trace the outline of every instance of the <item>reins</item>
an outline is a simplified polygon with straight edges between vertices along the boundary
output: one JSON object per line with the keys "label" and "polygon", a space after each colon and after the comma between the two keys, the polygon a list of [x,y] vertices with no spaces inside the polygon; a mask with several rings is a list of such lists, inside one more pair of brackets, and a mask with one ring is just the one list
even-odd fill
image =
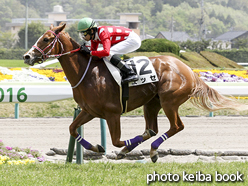
{"label": "reins", "polygon": [[89,68],[90,64],[92,60],[92,56],[91,56],[87,65],[86,70],[85,70],[83,75],[78,83],[74,86],[71,88],[73,89],[77,87],[78,87],[78,86],[83,80]]}
{"label": "reins", "polygon": [[[41,64],[49,58],[58,58],[62,56],[77,52],[80,50],[80,47],[71,51],[64,53],[63,54],[64,48],[62,43],[59,39],[60,34],[61,33],[57,34],[49,29],[48,32],[52,32],[55,37],[53,41],[46,47],[43,50],[38,47],[37,44],[37,43],[32,47],[36,49],[43,55],[40,57],[42,61]],[[47,55],[50,54],[52,50],[55,46],[57,42],[59,42],[62,50],[61,53],[62,54]],[[91,56],[87,65],[86,70],[85,70],[83,75],[78,83],[74,86],[72,86],[72,89],[76,88],[83,80],[89,68],[90,64],[92,60],[92,56]],[[51,45],[51,49],[46,53],[45,54],[45,50],[49,48]]]}

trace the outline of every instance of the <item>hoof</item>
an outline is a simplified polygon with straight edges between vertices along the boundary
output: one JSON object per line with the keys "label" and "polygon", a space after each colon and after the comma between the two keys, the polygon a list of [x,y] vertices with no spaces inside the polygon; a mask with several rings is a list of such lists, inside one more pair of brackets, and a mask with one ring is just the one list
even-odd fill
{"label": "hoof", "polygon": [[117,160],[124,159],[126,156],[126,154],[119,153],[116,158]]}
{"label": "hoof", "polygon": [[152,157],[151,158],[152,162],[155,163],[156,163],[157,159],[158,159],[158,155],[157,154]]}
{"label": "hoof", "polygon": [[151,137],[155,136],[156,134],[153,130],[149,129],[149,133]]}
{"label": "hoof", "polygon": [[152,149],[150,152],[150,157],[153,163],[157,163],[156,162],[158,158],[158,152],[156,150]]}
{"label": "hoof", "polygon": [[101,153],[105,153],[105,149],[100,145],[97,145],[98,152]]}

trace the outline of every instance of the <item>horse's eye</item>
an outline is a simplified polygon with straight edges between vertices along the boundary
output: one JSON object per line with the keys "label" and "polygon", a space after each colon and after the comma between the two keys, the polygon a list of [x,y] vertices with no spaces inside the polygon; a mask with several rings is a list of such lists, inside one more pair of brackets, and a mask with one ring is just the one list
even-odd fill
{"label": "horse's eye", "polygon": [[47,42],[50,40],[48,38],[43,38],[45,39],[42,41]]}

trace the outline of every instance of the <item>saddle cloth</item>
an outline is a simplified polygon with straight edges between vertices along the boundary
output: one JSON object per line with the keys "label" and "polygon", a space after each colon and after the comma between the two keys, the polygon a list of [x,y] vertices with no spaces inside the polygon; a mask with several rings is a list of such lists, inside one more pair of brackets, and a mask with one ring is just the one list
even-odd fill
{"label": "saddle cloth", "polygon": [[141,85],[158,81],[158,78],[154,68],[151,62],[148,57],[140,56],[142,57],[137,57],[131,58],[126,61],[125,61],[134,71],[139,77],[139,80],[134,82],[130,82],[129,84],[122,84],[121,82],[122,78],[120,74],[120,70],[116,67],[111,64],[106,58],[103,58],[106,65],[108,69],[119,86],[120,88],[120,101],[122,109],[122,113],[125,113],[127,110],[127,105],[129,97],[129,87],[134,86]]}
{"label": "saddle cloth", "polygon": [[[125,61],[134,71],[139,76],[139,80],[134,82],[130,82],[129,85],[129,87],[141,85],[158,81],[158,78],[151,61],[150,61],[148,57],[142,56],[138,56],[140,57],[135,57],[131,58],[126,61]],[[121,79],[120,70],[116,67],[111,64],[106,58],[103,58],[106,65],[113,77],[119,86],[121,87]]]}

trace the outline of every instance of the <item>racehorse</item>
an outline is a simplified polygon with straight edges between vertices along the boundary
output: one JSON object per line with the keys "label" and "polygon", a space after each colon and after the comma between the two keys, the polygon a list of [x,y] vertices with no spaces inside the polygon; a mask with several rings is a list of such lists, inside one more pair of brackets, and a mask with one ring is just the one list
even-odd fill
{"label": "racehorse", "polygon": [[150,156],[154,164],[158,158],[157,150],[160,144],[180,131],[184,130],[184,125],[178,114],[178,110],[179,106],[189,99],[195,104],[204,109],[211,111],[228,108],[231,109],[241,110],[241,106],[247,107],[236,102],[220,94],[206,84],[186,65],[178,59],[170,56],[159,56],[149,58],[153,65],[158,78],[158,82],[146,84],[140,86],[130,87],[129,94],[129,99],[127,103],[127,112],[135,109],[143,105],[144,115],[146,124],[144,133],[126,141],[121,141],[120,117],[122,113],[122,105],[120,99],[120,88],[111,75],[102,59],[78,52],[80,45],[76,42],[64,31],[66,24],[62,24],[57,27],[51,25],[50,30],[46,31],[37,41],[35,45],[30,50],[23,55],[24,63],[32,66],[36,63],[41,63],[50,57],[57,57],[65,73],[67,78],[73,89],[73,97],[82,110],[75,120],[71,124],[69,128],[70,134],[83,146],[87,149],[96,152],[104,152],[104,148],[99,145],[94,146],[81,137],[77,132],[77,128],[96,117],[105,119],[107,122],[113,145],[117,147],[124,147],[117,156],[117,159],[124,158],[126,154],[132,150],[142,142],[157,134],[158,130],[157,115],[162,107],[170,123],[170,129],[154,141],[151,145]]}

